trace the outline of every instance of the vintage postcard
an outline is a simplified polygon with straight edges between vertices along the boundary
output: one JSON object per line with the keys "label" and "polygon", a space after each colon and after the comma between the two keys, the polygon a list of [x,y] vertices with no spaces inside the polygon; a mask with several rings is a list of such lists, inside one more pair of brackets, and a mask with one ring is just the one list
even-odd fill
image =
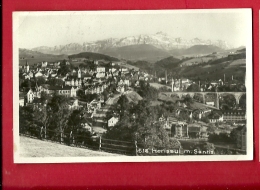
{"label": "vintage postcard", "polygon": [[58,163],[81,162],[127,162],[222,161],[253,160],[253,116],[252,47],[252,9],[206,9],[202,10],[105,11],[13,12],[13,59],[14,163]]}

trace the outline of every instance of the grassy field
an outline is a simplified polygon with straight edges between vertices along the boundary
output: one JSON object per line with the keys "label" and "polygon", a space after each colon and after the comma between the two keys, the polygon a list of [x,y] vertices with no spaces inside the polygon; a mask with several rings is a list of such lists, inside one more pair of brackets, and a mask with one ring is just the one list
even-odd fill
{"label": "grassy field", "polygon": [[232,62],[231,63],[229,66],[231,67],[232,66],[245,66],[246,64],[246,59],[237,59],[239,60],[235,60]]}
{"label": "grassy field", "polygon": [[23,157],[80,157],[107,156],[123,156],[121,155],[104,152],[95,151],[87,149],[68,146],[53,142],[45,141],[40,140],[22,136],[20,136],[20,156]]}
{"label": "grassy field", "polygon": [[164,101],[170,101],[174,103],[178,100],[179,100],[181,99],[176,96],[171,97],[167,96],[163,93],[159,93],[158,99]]}
{"label": "grassy field", "polygon": [[205,62],[209,62],[207,61],[212,60],[212,57],[197,57],[199,58],[194,58],[183,62],[183,63],[180,64],[183,66],[189,66],[195,64],[199,64]]}
{"label": "grassy field", "polygon": [[170,88],[172,87],[161,84],[157,83],[150,83],[150,87],[151,86],[157,89],[158,89],[162,87],[167,87],[165,88],[172,89]]}

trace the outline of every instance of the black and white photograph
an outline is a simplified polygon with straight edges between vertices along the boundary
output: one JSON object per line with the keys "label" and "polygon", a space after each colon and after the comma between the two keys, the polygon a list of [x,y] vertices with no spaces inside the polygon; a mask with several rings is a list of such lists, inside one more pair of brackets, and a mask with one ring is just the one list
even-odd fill
{"label": "black and white photograph", "polygon": [[252,9],[198,9],[192,10],[75,11],[45,11],[13,12],[13,109],[14,163],[59,163],[82,162],[144,162],[221,161],[253,160],[253,112]]}

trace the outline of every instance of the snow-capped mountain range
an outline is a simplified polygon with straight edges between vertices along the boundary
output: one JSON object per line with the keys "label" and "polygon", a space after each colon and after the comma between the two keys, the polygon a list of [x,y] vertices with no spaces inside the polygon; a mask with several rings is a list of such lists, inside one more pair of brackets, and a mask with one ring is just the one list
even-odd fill
{"label": "snow-capped mountain range", "polygon": [[81,44],[77,43],[73,43],[51,47],[43,46],[38,47],[31,49],[42,53],[55,54],[71,54],[83,52],[101,52],[99,53],[105,52],[110,49],[118,48],[126,46],[137,45],[142,45],[144,44],[151,45],[157,48],[167,51],[175,49],[186,49],[191,47],[195,45],[211,45],[216,46],[222,49],[228,49],[233,48],[228,45],[226,41],[220,40],[215,41],[211,40],[205,40],[197,38],[190,39],[176,38],[171,38],[166,34],[162,32],[157,32],[156,34],[150,35],[142,35],[132,36],[121,38],[111,38],[103,40],[100,40],[92,42],[85,42]]}

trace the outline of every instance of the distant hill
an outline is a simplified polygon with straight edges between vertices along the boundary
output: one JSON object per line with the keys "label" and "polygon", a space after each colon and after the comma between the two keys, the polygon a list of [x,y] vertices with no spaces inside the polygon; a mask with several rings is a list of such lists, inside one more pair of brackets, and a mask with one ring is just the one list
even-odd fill
{"label": "distant hill", "polygon": [[245,53],[246,52],[246,48],[241,48],[243,49],[239,49],[235,52],[240,53]]}
{"label": "distant hill", "polygon": [[83,58],[95,60],[99,60],[112,61],[119,61],[119,59],[117,59],[117,58],[102,54],[98,53],[88,52],[83,52],[81,53],[68,56],[70,58],[68,59],[79,58]]}
{"label": "distant hill", "polygon": [[178,59],[172,56],[171,56],[169,57],[168,57],[159,61],[158,60],[155,64],[155,67],[161,67],[166,69],[171,68],[169,69],[173,69],[179,66],[180,59]]}
{"label": "distant hill", "polygon": [[60,61],[68,58],[68,56],[64,54],[60,55],[46,54],[36,51],[20,48],[19,49],[19,65],[24,65],[28,60],[29,65],[45,61],[51,62]]}
{"label": "distant hill", "polygon": [[37,57],[53,57],[57,58],[60,57],[66,57],[68,56],[64,54],[56,55],[51,54],[47,54],[40,52],[31,50],[22,48],[19,48],[19,58],[22,59]]}
{"label": "distant hill", "polygon": [[173,55],[191,55],[210,54],[214,52],[221,52],[225,51],[221,48],[217,46],[213,45],[196,45],[192,46],[186,49],[175,49],[168,51]]}
{"label": "distant hill", "polygon": [[224,50],[216,46],[210,45],[196,45],[194,46],[193,46],[185,50],[185,54],[189,55],[192,54],[209,54],[215,52],[221,52]]}
{"label": "distant hill", "polygon": [[150,71],[153,69],[154,69],[154,64],[146,61],[137,61],[135,62],[131,61],[127,61],[127,64],[132,65],[136,67],[137,67],[143,71],[149,72]]}
{"label": "distant hill", "polygon": [[143,60],[147,61],[154,62],[166,57],[170,56],[170,54],[169,52],[162,49],[160,49],[152,45],[145,44],[142,44],[138,45],[132,45],[114,48],[110,48],[102,51],[102,53],[115,57],[136,61],[137,60]]}

